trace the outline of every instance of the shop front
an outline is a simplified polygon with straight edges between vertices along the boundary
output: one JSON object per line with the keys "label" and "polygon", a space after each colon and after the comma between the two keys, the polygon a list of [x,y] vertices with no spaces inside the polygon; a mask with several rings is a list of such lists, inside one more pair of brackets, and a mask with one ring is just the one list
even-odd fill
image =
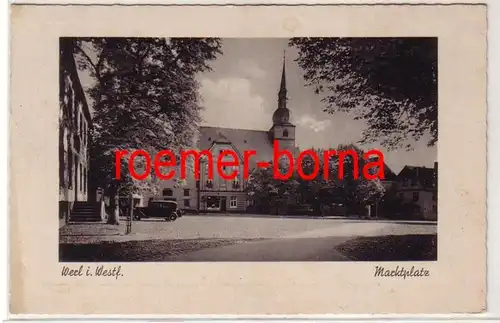
{"label": "shop front", "polygon": [[201,211],[212,212],[219,212],[223,213],[228,212],[244,212],[246,209],[246,194],[242,192],[209,192],[201,194]]}

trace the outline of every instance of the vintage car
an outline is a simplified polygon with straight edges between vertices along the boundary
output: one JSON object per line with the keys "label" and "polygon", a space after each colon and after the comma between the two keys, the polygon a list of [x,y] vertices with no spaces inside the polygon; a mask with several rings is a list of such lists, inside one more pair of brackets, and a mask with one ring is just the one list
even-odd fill
{"label": "vintage car", "polygon": [[144,218],[162,218],[168,221],[174,221],[181,216],[183,215],[178,208],[177,202],[172,200],[150,200],[147,207],[139,207],[134,209],[134,220],[140,220]]}

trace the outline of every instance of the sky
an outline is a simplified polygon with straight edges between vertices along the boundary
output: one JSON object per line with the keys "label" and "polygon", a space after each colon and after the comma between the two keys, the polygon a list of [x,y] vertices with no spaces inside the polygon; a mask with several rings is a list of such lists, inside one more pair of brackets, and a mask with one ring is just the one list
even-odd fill
{"label": "sky", "polygon": [[[224,39],[222,45],[223,54],[211,64],[213,71],[200,75],[202,104],[205,108],[202,114],[204,125],[247,129],[268,130],[272,125],[272,115],[278,105],[278,94],[281,78],[284,51],[286,51],[286,76],[288,101],[287,106],[291,113],[291,122],[296,125],[296,144],[303,150],[310,148],[334,148],[339,144],[357,143],[365,126],[364,121],[354,120],[352,116],[342,112],[331,114],[323,112],[325,105],[311,87],[307,87],[303,77],[302,69],[294,62],[298,54],[297,49],[287,47],[288,39],[241,39]],[[427,147],[428,136],[417,142],[412,143],[413,151],[402,150],[389,152],[379,145],[359,146],[366,149],[374,148],[383,152],[386,164],[397,174],[405,165],[433,167],[433,163],[437,160],[437,149]]]}
{"label": "sky", "polygon": [[[203,125],[244,129],[269,130],[272,125],[272,115],[278,104],[278,94],[281,78],[284,52],[286,56],[285,64],[286,68],[287,95],[289,99],[287,106],[291,113],[291,122],[296,125],[296,144],[303,150],[310,148],[334,148],[340,144],[357,143],[361,138],[361,132],[366,128],[364,121],[356,120],[345,112],[330,114],[323,112],[325,105],[311,87],[306,86],[301,68],[294,62],[298,54],[296,49],[287,47],[288,39],[273,38],[259,39],[238,38],[238,39],[222,39],[222,55],[210,63],[213,71],[200,74],[198,78],[200,85],[201,105],[205,108],[202,112]],[[427,147],[428,137],[423,137],[421,141],[412,143],[413,151],[399,150],[390,152],[376,144],[360,147],[366,149],[378,149],[383,153],[385,162],[397,174],[405,165],[433,167],[433,163],[437,160],[437,147]],[[94,82],[84,73],[80,75],[83,87],[86,88]]]}

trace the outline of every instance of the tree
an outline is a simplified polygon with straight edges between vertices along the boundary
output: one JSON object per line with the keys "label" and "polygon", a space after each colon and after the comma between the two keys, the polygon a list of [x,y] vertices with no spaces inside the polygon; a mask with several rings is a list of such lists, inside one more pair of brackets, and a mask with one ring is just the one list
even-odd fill
{"label": "tree", "polygon": [[357,187],[356,195],[360,197],[359,201],[363,204],[372,204],[380,201],[383,197],[386,191],[382,184],[379,180],[362,180]]}
{"label": "tree", "polygon": [[[65,164],[66,165],[71,162],[73,157],[68,155],[65,148],[67,133],[77,133],[77,126],[71,116],[70,110],[68,106],[71,99],[69,94],[66,90],[67,85],[66,78],[70,78],[77,73],[75,62],[73,55],[73,49],[71,43],[60,41],[59,58],[60,63],[59,70],[59,102],[60,106],[59,121],[59,180],[60,190],[69,186],[71,174],[68,174]],[[68,150],[71,150],[67,147]]]}
{"label": "tree", "polygon": [[[258,168],[253,171],[247,184],[247,191],[251,193],[256,200],[267,201],[273,197],[277,197],[281,198],[286,197],[294,200],[300,203],[308,204],[312,204],[316,202],[319,191],[333,182],[330,180],[325,180],[323,176],[323,150],[319,149],[311,149],[316,155],[320,156],[318,159],[318,165],[315,166],[315,161],[310,155],[306,155],[301,161],[300,174],[297,165],[293,165],[294,171],[288,179],[276,179],[274,175],[272,165],[268,168]],[[287,162],[280,165],[280,172],[283,174],[288,174],[288,170],[290,166]],[[317,167],[316,175],[312,178],[309,178],[314,172]]]}
{"label": "tree", "polygon": [[[337,152],[344,152],[346,155],[343,160],[339,158],[339,154],[332,157],[333,163],[336,168],[337,177],[332,191],[343,199],[346,211],[346,217],[356,207],[374,203],[384,196],[385,190],[379,179],[366,179],[363,173],[366,163],[363,150],[352,144],[346,145],[341,144],[336,149]],[[353,152],[354,156],[348,155],[347,152]]]}
{"label": "tree", "polygon": [[[268,168],[258,168],[253,171],[246,185],[246,190],[256,200],[266,203],[276,197],[288,196],[301,203],[315,206],[315,212],[320,212],[321,206],[330,206],[332,203],[342,201],[346,207],[346,217],[354,207],[375,203],[384,196],[385,190],[379,178],[369,180],[363,176],[365,167],[370,168],[373,164],[367,164],[364,158],[364,152],[353,144],[348,145],[340,145],[335,149],[327,149],[337,151],[336,155],[331,154],[328,163],[328,167],[325,168],[324,149],[309,149],[318,156],[317,162],[308,154],[301,159],[301,171],[298,170],[298,165],[294,165],[294,171],[290,178],[283,180],[274,178],[272,166]],[[280,173],[287,174],[287,168],[283,168]],[[346,157],[340,160],[340,151]],[[351,151],[355,156],[350,156]],[[343,178],[339,178],[341,172]],[[324,172],[328,172],[327,177]]]}
{"label": "tree", "polygon": [[[325,191],[334,186],[335,181],[334,180],[336,168],[332,163],[329,163],[327,180],[325,177],[325,171],[324,158],[323,158],[325,150],[321,149],[310,148],[311,153],[304,156],[301,161],[301,166],[302,174],[306,177],[304,178],[297,173],[295,174],[298,184],[298,189],[300,193],[300,200],[305,203],[311,203],[318,207],[323,202],[319,197],[321,191]],[[315,161],[311,156],[312,153],[316,154],[319,158]],[[314,173],[317,174],[313,177],[312,177]]]}
{"label": "tree", "polygon": [[404,199],[399,196],[399,189],[394,185],[389,186],[384,195],[380,200],[379,206],[379,210],[383,213],[386,218],[397,219],[398,213],[406,211],[403,209],[404,205]]}
{"label": "tree", "polygon": [[[285,196],[294,198],[298,192],[298,188],[299,184],[294,173],[289,179],[285,180],[275,179],[273,167],[271,164],[268,168],[257,168],[253,170],[248,179],[246,184],[245,191],[255,200],[256,200],[259,206],[264,209],[268,209],[271,205],[271,201],[273,201],[277,198],[282,198]],[[280,167],[281,173],[287,173],[287,167]]]}
{"label": "tree", "polygon": [[437,105],[437,38],[295,38],[290,40],[290,44],[299,50],[298,64],[305,72],[304,77],[310,86],[314,86],[316,94],[321,94],[326,105],[325,112],[332,113],[339,111],[351,112],[358,119],[366,121],[367,126],[359,143],[372,143],[380,140],[380,144],[390,149],[405,147],[409,149],[411,145],[407,143],[409,139],[418,140],[426,133],[430,134],[429,146],[436,145],[438,134]]}
{"label": "tree", "polygon": [[[120,150],[128,150],[129,154],[136,150],[145,150],[151,157],[151,163],[158,151],[168,149],[178,154],[183,149],[192,147],[200,118],[201,107],[198,102],[198,84],[196,74],[210,69],[209,62],[220,54],[221,42],[214,38],[187,39],[179,38],[102,38],[70,39],[79,68],[87,70],[96,82],[88,93],[93,102],[93,119],[90,174],[95,185],[102,187],[112,196],[122,193],[142,193],[146,191],[157,192],[159,182],[154,173],[154,167],[150,168],[148,180],[139,181],[132,178],[125,158],[121,160],[122,168],[120,180],[115,178],[115,151]],[[134,164],[138,173],[146,169],[145,158],[136,158]]]}

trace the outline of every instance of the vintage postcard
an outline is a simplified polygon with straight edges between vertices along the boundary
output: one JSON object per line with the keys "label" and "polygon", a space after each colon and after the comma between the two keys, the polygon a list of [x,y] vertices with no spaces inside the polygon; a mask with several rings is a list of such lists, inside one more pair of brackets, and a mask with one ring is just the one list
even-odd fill
{"label": "vintage postcard", "polygon": [[295,314],[476,313],[485,311],[486,283],[486,5],[167,6],[13,5],[11,15],[11,111],[10,115],[11,235],[11,313],[16,314],[242,314]]}

